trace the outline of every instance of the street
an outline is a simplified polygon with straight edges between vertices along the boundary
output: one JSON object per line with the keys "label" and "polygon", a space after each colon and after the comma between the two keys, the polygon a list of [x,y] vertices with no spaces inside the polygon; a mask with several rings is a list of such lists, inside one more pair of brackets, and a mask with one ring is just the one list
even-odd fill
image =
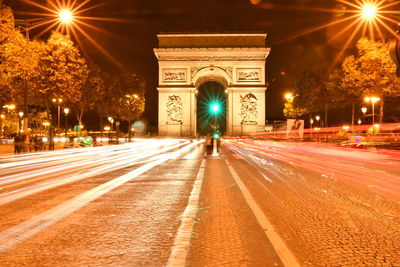
{"label": "street", "polygon": [[173,140],[148,140],[132,144],[88,149],[59,151],[28,156],[2,159],[1,170],[1,212],[0,227],[0,265],[5,266],[23,265],[27,264],[36,266],[79,265],[160,266],[164,266],[168,258],[176,230],[179,226],[179,215],[183,212],[199,162],[195,157],[202,151],[196,142]]}
{"label": "street", "polygon": [[[400,259],[400,192],[400,155],[397,151],[381,150],[350,149],[330,144],[278,141],[256,141],[248,139],[226,139],[221,142],[221,156],[204,156],[203,140],[157,139],[139,139],[132,143],[120,145],[64,150],[17,156],[4,156],[0,160],[0,266],[28,265],[39,266],[106,266],[296,266],[400,266]],[[189,217],[189,230],[185,230],[186,211],[191,202],[196,210]],[[194,189],[199,182],[200,189],[197,193],[198,202],[191,201],[197,197]],[[184,259],[177,264],[172,255],[179,255]]]}

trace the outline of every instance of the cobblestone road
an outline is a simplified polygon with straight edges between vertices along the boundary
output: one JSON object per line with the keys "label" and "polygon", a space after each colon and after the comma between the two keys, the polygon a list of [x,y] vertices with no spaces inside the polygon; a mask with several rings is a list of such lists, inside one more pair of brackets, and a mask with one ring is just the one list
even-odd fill
{"label": "cobblestone road", "polygon": [[[304,266],[400,266],[400,203],[397,199],[398,191],[389,196],[386,191],[377,191],[372,182],[362,185],[358,182],[368,178],[358,174],[359,169],[374,175],[377,180],[376,184],[384,182],[391,183],[394,189],[399,183],[399,179],[389,180],[390,175],[397,173],[390,166],[395,162],[389,163],[390,170],[386,171],[384,164],[379,168],[379,161],[383,158],[373,152],[366,152],[365,157],[375,156],[373,167],[355,162],[342,162],[337,159],[332,159],[339,151],[333,147],[330,151],[331,155],[324,156],[308,148],[314,155],[302,154],[302,167],[293,162],[294,151],[290,151],[293,145],[287,144],[288,157],[277,159],[278,149],[273,144],[260,150],[253,144],[230,143],[223,151],[227,159],[238,173],[277,231]],[[358,180],[357,183],[347,180],[342,181],[339,174],[342,169],[341,164],[353,165],[354,171],[346,174]],[[307,159],[317,164],[326,164],[332,166],[332,170],[310,169],[307,163]],[[336,173],[334,168],[339,168]],[[234,155],[230,149],[235,151]]]}
{"label": "cobblestone road", "polygon": [[[203,155],[203,149],[200,145],[176,159],[172,159],[160,165],[93,201],[82,208],[24,241],[0,253],[0,266],[22,266],[26,265],[35,266],[165,266],[169,256],[176,232],[180,224],[179,217],[185,208]],[[67,200],[88,190],[112,180],[117,177],[133,171],[139,167],[135,165],[103,175],[93,177],[36,194],[0,207],[1,216],[0,221],[1,230],[6,230]]]}
{"label": "cobblestone road", "polygon": [[206,170],[199,207],[199,211],[192,239],[192,245],[187,262],[187,266],[282,266],[279,259],[242,195],[230,173],[224,159],[207,159]]}

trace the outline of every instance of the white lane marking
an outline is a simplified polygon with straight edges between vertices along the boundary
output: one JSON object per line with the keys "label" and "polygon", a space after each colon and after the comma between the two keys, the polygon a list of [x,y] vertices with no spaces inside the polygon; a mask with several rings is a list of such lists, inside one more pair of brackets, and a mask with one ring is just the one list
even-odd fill
{"label": "white lane marking", "polygon": [[186,265],[186,259],[190,248],[191,238],[194,226],[194,222],[197,214],[199,202],[200,195],[205,172],[205,166],[207,160],[203,159],[200,166],[188,203],[188,205],[183,213],[181,217],[181,224],[174,241],[174,245],[171,252],[168,262],[167,267],[182,267]]}
{"label": "white lane marking", "polygon": [[227,160],[225,161],[232,176],[236,182],[244,197],[248,205],[257,219],[258,222],[264,231],[264,232],[270,241],[280,259],[285,266],[296,267],[300,267],[300,265],[295,257],[289,249],[281,238],[274,229],[272,225],[267,218],[260,207],[256,202],[247,188],[241,180],[239,176]]}
{"label": "white lane marking", "polygon": [[[169,153],[157,160],[142,166],[126,174],[94,188],[43,213],[6,230],[0,233],[0,252],[1,252],[17,244],[34,235],[83,207],[93,201],[114,189],[128,182],[149,170],[171,159],[176,158],[181,154],[201,142],[194,142],[188,145],[187,145],[175,152]],[[183,145],[189,143],[188,141],[182,144]]]}

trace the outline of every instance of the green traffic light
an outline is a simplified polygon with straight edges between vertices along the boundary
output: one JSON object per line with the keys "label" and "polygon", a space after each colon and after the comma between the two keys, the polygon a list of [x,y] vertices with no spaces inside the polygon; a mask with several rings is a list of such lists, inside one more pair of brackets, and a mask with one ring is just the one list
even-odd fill
{"label": "green traffic light", "polygon": [[214,139],[217,139],[221,136],[217,133],[216,133],[213,135]]}
{"label": "green traffic light", "polygon": [[218,103],[214,103],[212,104],[211,105],[211,111],[216,114],[217,113],[218,113],[220,109],[220,105]]}

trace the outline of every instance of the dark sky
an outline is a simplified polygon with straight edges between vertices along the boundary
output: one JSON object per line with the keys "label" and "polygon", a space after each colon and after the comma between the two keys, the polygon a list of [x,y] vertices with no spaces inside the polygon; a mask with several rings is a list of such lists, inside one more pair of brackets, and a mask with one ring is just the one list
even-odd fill
{"label": "dark sky", "polygon": [[[282,118],[282,93],[290,87],[289,77],[303,67],[308,57],[313,57],[313,53],[308,51],[310,47],[331,47],[325,43],[326,30],[310,34],[290,40],[283,41],[297,33],[332,20],[333,14],[313,11],[308,8],[323,7],[333,7],[338,3],[333,0],[263,0],[256,6],[249,0],[113,0],[106,1],[92,0],[87,6],[93,6],[99,3],[106,3],[84,14],[90,16],[121,19],[121,22],[111,22],[90,21],[94,26],[104,29],[107,33],[97,32],[85,27],[88,33],[106,50],[118,61],[122,63],[125,71],[134,72],[144,76],[147,81],[146,116],[152,124],[157,124],[157,73],[158,69],[156,59],[153,53],[153,48],[157,46],[156,34],[162,32],[264,32],[268,34],[267,41],[272,50],[271,54],[267,61],[267,81],[271,82],[267,94],[267,119],[273,119]],[[107,72],[122,72],[120,68],[109,60],[83,37],[84,50]],[[33,7],[19,0],[3,0],[4,4],[11,6],[16,12],[16,18],[27,17],[21,12],[28,11],[36,11]],[[45,5],[47,1],[36,1]]]}

